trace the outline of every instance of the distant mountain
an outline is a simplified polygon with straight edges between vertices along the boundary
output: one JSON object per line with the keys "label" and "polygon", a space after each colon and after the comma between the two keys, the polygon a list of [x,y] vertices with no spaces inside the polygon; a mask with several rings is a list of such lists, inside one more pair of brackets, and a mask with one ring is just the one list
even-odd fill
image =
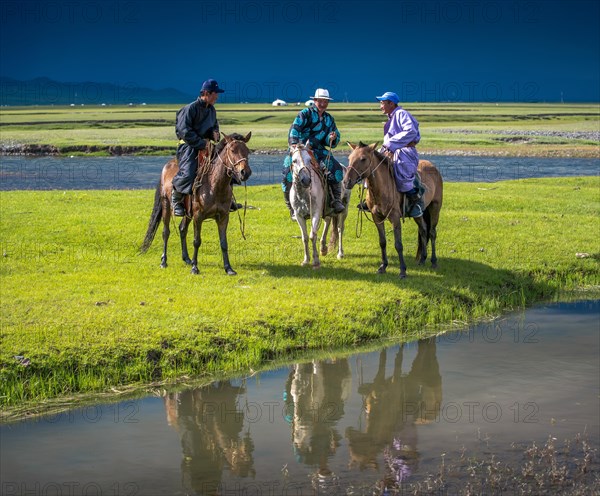
{"label": "distant mountain", "polygon": [[45,78],[40,78],[24,81],[0,77],[0,105],[20,106],[35,105],[96,105],[109,104],[120,105],[149,103],[186,103],[194,100],[197,96],[189,95],[173,88],[166,88],[157,90],[138,86],[133,83],[118,85],[107,83],[89,82],[60,82]]}

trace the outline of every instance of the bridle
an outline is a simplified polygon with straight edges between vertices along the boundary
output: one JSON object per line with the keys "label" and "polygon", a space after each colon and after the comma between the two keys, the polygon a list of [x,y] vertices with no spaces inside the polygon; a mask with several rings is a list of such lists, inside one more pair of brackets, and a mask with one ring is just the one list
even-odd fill
{"label": "bridle", "polygon": [[294,167],[294,163],[293,159],[291,168],[293,177],[293,181],[295,184],[299,184],[299,175],[302,170],[308,170],[310,176],[310,170],[305,161],[302,153],[303,147],[296,147],[292,153],[291,152],[292,158],[295,153],[299,153],[301,161],[301,165],[298,170]]}
{"label": "bridle", "polygon": [[[366,170],[361,173],[354,167],[353,166],[349,164],[346,168],[352,170],[357,174],[359,180],[363,180],[369,176],[373,176],[378,168],[386,161],[386,157],[384,155],[383,157],[375,167],[371,170],[370,171],[372,161],[370,161],[369,165]],[[373,154],[374,156],[374,151]]]}
{"label": "bridle", "polygon": [[[218,158],[225,168],[229,177],[235,175],[237,180],[241,183],[241,178],[239,177],[239,173],[235,167],[242,162],[246,161],[246,167],[248,164],[248,156],[243,156],[237,160],[233,156],[229,147],[235,143],[246,143],[242,140],[234,139],[226,143],[223,151],[219,154]],[[227,164],[222,157],[224,151],[226,156]]]}

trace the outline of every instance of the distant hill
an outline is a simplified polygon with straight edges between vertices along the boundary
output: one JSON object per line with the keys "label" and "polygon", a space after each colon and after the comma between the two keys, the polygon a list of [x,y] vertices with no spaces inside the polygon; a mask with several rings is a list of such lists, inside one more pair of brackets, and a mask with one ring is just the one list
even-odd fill
{"label": "distant hill", "polygon": [[18,106],[39,105],[103,105],[120,105],[150,103],[155,104],[186,103],[194,100],[196,96],[187,94],[172,88],[161,89],[157,90],[138,86],[134,84],[118,85],[107,83],[89,82],[60,82],[45,78],[40,78],[24,81],[0,77],[0,105]]}

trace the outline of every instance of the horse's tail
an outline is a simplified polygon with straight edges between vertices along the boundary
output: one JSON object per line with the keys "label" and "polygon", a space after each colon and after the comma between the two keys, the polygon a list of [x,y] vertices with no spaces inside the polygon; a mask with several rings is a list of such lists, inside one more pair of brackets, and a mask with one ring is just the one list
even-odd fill
{"label": "horse's tail", "polygon": [[162,218],[162,201],[161,197],[162,191],[162,185],[160,179],[156,188],[153,209],[150,218],[146,235],[140,249],[140,253],[145,253],[151,245],[158,229],[158,227]]}
{"label": "horse's tail", "polygon": [[330,228],[331,229],[330,236],[328,244],[328,251],[332,252],[336,248],[338,241],[338,231],[339,219],[339,215],[332,215],[332,220]]}

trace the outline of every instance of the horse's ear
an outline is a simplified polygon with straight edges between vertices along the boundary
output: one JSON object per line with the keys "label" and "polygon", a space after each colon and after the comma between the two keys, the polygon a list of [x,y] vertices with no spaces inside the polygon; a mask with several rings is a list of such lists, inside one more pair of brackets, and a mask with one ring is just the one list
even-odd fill
{"label": "horse's ear", "polygon": [[243,139],[243,141],[247,143],[250,140],[252,132],[250,131]]}
{"label": "horse's ear", "polygon": [[357,145],[351,142],[347,141],[347,145],[353,150],[357,147]]}
{"label": "horse's ear", "polygon": [[222,140],[223,139],[228,143],[233,140],[232,139],[231,136],[228,135],[224,133],[222,133],[222,138],[223,136]]}
{"label": "horse's ear", "polygon": [[378,146],[378,142],[374,142],[376,143],[373,143],[369,145],[368,145],[371,150],[376,151],[376,150]]}
{"label": "horse's ear", "polygon": [[305,148],[309,150],[311,149],[310,141],[311,140],[307,139],[304,146],[305,146]]}

